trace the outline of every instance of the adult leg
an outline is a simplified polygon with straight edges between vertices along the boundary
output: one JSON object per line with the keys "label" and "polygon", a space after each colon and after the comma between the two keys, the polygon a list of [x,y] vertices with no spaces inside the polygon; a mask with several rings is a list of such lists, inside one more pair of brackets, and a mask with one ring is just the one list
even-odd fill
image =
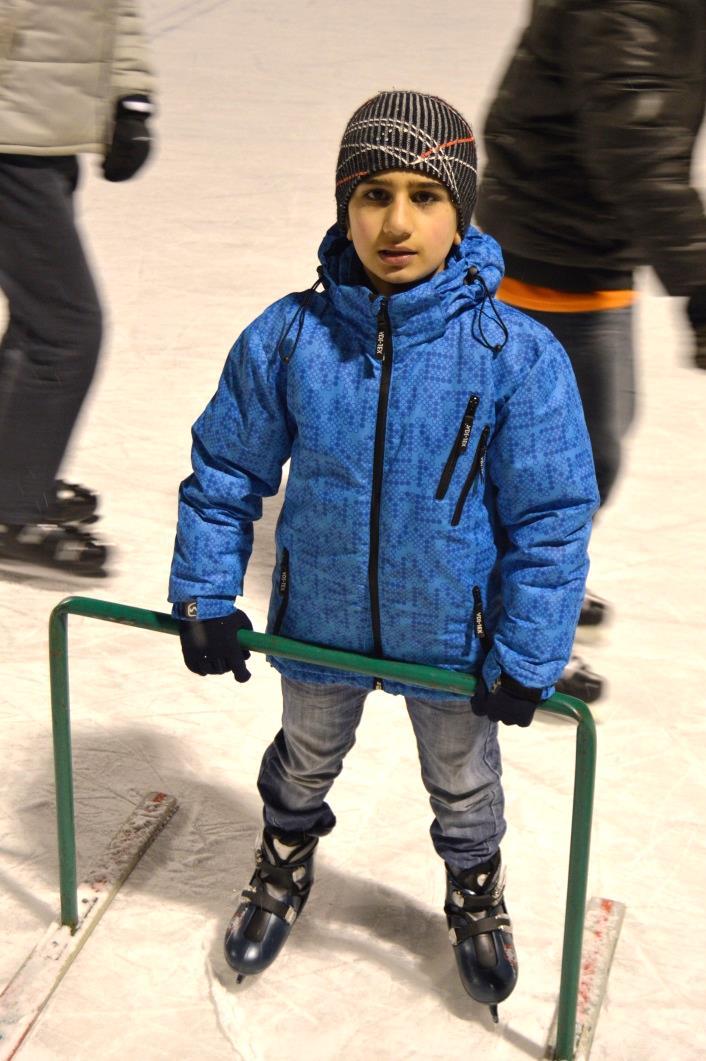
{"label": "adult leg", "polygon": [[632,328],[632,307],[621,309],[579,313],[553,313],[534,311],[524,311],[549,328],[565,348],[573,366],[582,402],[593,453],[601,505],[606,503],[617,479],[622,457],[622,441],[634,418],[636,398]]}
{"label": "adult leg", "polygon": [[306,835],[325,836],[334,827],[336,819],[325,798],[335,779],[341,771],[344,757],[355,743],[355,732],[360,721],[367,690],[342,684],[320,685],[282,678],[283,704],[282,727],[263,757],[257,786],[263,799],[265,827],[274,835],[284,838]]}
{"label": "adult leg", "polygon": [[78,171],[75,158],[30,158],[22,156],[0,156],[0,283],[9,302],[9,324],[0,351],[0,523],[16,525],[39,523],[54,499],[54,480],[94,373],[100,347],[102,323],[98,297],[74,221],[72,198]]}

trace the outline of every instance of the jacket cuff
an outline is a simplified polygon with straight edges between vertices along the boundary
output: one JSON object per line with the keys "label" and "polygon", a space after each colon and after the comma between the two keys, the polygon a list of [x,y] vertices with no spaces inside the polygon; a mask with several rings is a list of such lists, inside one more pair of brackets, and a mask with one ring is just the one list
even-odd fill
{"label": "jacket cuff", "polygon": [[173,603],[172,616],[178,619],[201,620],[224,617],[231,614],[235,611],[235,601],[227,598],[191,598],[187,600]]}
{"label": "jacket cuff", "polygon": [[505,676],[504,686],[511,692],[507,682],[515,683],[525,689],[531,689],[538,693],[540,703],[554,694],[555,689],[554,685],[540,687],[532,687],[516,678],[504,670],[498,658],[496,647],[493,645],[487,655],[482,668],[482,676],[487,688],[491,689],[494,683],[500,680],[501,676]]}

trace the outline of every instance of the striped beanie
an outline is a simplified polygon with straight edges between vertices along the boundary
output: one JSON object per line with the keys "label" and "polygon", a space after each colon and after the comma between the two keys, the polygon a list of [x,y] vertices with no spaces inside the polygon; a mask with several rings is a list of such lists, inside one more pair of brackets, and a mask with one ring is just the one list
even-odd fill
{"label": "striped beanie", "polygon": [[347,225],[347,207],[355,187],[367,176],[389,170],[411,170],[438,180],[446,186],[457,209],[461,235],[469,225],[475,201],[477,176],[475,140],[471,127],[458,111],[439,97],[411,91],[382,91],[358,108],[346,126],[339,152],[336,174],[337,221],[345,233]]}

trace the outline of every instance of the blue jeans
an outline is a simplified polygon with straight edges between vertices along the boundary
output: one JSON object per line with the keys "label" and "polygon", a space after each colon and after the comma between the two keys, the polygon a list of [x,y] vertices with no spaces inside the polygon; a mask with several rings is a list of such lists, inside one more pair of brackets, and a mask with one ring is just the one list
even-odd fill
{"label": "blue jeans", "polygon": [[[497,736],[497,724],[473,715],[468,699],[436,700],[406,697],[406,703],[417,741],[422,777],[435,816],[430,830],[433,844],[440,857],[458,870],[471,868],[490,858],[498,848],[505,829],[500,753]],[[332,830],[337,820],[324,799],[342,768],[344,757],[353,746],[368,690],[342,684],[315,685],[282,677],[283,707],[282,727],[263,757],[257,786],[264,803],[264,821],[270,831],[285,839],[303,834],[322,836]]]}
{"label": "blue jeans", "polygon": [[574,369],[592,448],[601,505],[607,501],[618,475],[621,461],[622,441],[634,418],[636,401],[632,331],[632,307],[619,309],[570,313],[522,310],[528,315],[547,327],[565,348]]}

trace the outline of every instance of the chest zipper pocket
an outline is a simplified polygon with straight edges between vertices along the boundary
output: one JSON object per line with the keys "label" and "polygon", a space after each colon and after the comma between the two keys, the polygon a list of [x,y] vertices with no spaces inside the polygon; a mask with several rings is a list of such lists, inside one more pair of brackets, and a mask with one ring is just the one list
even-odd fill
{"label": "chest zipper pocket", "polygon": [[442,500],[446,494],[457,462],[462,455],[467,450],[471,435],[476,411],[480,401],[479,395],[473,393],[469,399],[458,431],[451,450],[441,475],[435,496],[435,500]]}
{"label": "chest zipper pocket", "polygon": [[484,651],[488,653],[491,647],[491,642],[486,630],[483,609],[481,591],[479,586],[474,586],[472,591],[473,595],[474,609],[474,627],[475,633]]}
{"label": "chest zipper pocket", "polygon": [[459,522],[469,493],[478,477],[482,480],[484,474],[485,460],[490,427],[486,425],[483,429],[476,450],[471,467],[469,471],[458,499],[451,521],[451,526],[457,526]]}
{"label": "chest zipper pocket", "polygon": [[280,604],[276,616],[272,631],[272,635],[277,635],[282,625],[288,604],[290,580],[289,573],[289,552],[284,548],[280,567],[279,586]]}

